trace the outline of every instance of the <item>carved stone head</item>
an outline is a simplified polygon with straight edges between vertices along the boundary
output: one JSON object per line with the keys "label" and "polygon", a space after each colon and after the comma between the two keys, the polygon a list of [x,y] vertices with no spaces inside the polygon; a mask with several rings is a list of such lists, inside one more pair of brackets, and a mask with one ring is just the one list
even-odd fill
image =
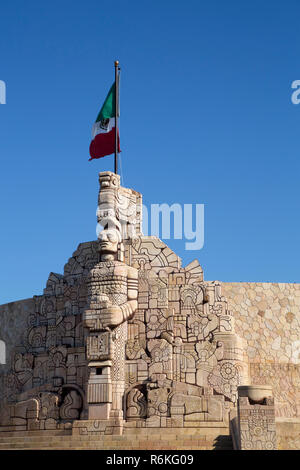
{"label": "carved stone head", "polygon": [[108,229],[101,231],[98,238],[99,240],[99,245],[101,253],[110,254],[112,254],[117,253],[118,249],[118,245],[121,241],[121,235],[118,229],[114,228],[116,229]]}

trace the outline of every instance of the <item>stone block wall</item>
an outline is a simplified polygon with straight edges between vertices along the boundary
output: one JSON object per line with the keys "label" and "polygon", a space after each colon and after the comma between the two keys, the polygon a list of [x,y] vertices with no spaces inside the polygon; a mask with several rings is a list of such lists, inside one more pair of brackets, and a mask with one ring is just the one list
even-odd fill
{"label": "stone block wall", "polygon": [[252,384],[264,384],[273,386],[277,417],[295,418],[300,416],[300,284],[282,283],[252,283],[243,282],[239,283],[222,283],[222,293],[227,299],[229,309],[232,313],[235,320],[235,330],[238,335],[245,340],[246,353],[249,363],[249,376]]}

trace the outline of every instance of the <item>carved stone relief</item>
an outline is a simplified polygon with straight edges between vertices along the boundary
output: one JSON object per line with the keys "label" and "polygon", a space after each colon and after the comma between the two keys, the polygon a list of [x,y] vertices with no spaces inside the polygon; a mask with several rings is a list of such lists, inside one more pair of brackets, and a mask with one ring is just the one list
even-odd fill
{"label": "carved stone relief", "polygon": [[100,189],[98,201],[97,221],[104,229],[98,233],[98,241],[81,243],[66,264],[62,275],[51,272],[43,295],[35,297],[35,311],[29,317],[23,341],[15,352],[10,371],[6,378],[6,402],[13,405],[29,400],[31,409],[35,399],[38,404],[35,426],[59,426],[63,421],[82,420],[81,425],[73,426],[80,432],[121,433],[124,420],[137,421],[147,427],[160,426],[164,427],[193,426],[199,421],[223,421],[230,406],[236,405],[237,385],[247,382],[247,366],[242,348],[234,331],[233,317],[223,296],[219,282],[204,282],[202,268],[196,260],[185,267],[181,267],[181,260],[168,246],[156,237],[144,237],[141,232],[141,194],[120,186],[119,177],[109,172],[100,173]]}

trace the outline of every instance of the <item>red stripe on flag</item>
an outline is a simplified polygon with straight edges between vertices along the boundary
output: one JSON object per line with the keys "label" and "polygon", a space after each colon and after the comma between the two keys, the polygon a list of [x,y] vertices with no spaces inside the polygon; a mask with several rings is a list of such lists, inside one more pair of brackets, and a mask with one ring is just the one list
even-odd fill
{"label": "red stripe on flag", "polygon": [[[90,154],[91,158],[89,160],[101,158],[108,155],[115,153],[115,127],[110,132],[97,134],[90,144]],[[120,140],[118,135],[118,152],[120,152]]]}

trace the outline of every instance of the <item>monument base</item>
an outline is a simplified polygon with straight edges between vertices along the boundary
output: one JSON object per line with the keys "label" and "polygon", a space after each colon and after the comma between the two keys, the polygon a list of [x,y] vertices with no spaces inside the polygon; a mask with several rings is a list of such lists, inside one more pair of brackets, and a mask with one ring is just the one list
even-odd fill
{"label": "monument base", "polygon": [[108,420],[110,415],[111,405],[110,403],[106,403],[104,404],[95,404],[93,405],[89,404],[88,409],[88,419],[91,420]]}
{"label": "monument base", "polygon": [[95,419],[75,421],[73,423],[72,435],[74,436],[78,435],[82,436],[87,435],[91,436],[112,435],[123,435],[124,421],[125,420],[117,418],[112,418],[107,420]]}

